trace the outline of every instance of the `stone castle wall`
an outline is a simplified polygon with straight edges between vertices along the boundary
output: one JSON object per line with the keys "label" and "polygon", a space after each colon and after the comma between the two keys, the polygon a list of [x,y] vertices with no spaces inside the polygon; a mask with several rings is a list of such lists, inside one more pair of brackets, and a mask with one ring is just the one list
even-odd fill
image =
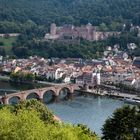
{"label": "stone castle wall", "polygon": [[53,23],[51,26],[50,34],[46,34],[45,36],[45,40],[73,40],[80,38],[81,38],[91,41],[95,41],[107,39],[109,36],[116,35],[114,36],[119,35],[119,32],[102,32],[96,31],[96,27],[91,25],[90,23],[84,26],[78,27],[76,27],[72,25],[65,25],[61,27],[58,27]]}

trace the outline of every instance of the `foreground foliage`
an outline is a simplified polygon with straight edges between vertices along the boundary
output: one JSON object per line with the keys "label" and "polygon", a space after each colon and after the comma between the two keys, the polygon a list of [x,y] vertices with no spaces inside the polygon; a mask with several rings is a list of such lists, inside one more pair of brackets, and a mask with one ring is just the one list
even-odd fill
{"label": "foreground foliage", "polygon": [[53,115],[46,106],[45,107],[42,103],[35,101],[37,100],[30,100],[32,101],[27,101],[15,106],[2,107],[0,111],[0,139],[3,140],[96,140],[98,139],[94,133],[93,133],[83,125],[73,126],[69,124],[65,124],[57,122],[53,120]]}
{"label": "foreground foliage", "polygon": [[119,109],[118,109],[114,112],[112,117],[106,120],[106,122],[103,127],[103,139],[106,140],[133,140],[135,138],[137,140],[139,140],[140,138],[140,108],[133,107],[127,106],[124,107]]}

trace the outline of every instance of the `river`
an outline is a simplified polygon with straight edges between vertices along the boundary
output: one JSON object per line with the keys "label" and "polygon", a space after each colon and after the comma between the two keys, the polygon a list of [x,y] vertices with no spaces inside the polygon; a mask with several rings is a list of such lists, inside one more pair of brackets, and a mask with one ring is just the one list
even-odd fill
{"label": "river", "polygon": [[[82,96],[75,96],[73,100],[67,101],[61,101],[58,103],[54,103],[46,105],[55,113],[53,114],[55,114],[62,119],[62,121],[74,124],[81,123],[87,125],[90,129],[94,131],[99,135],[101,135],[101,129],[107,118],[112,115],[112,114],[116,109],[125,105],[124,102],[117,99],[114,99],[102,96],[103,97],[95,96],[86,96],[88,97]],[[37,86],[29,85],[22,85],[12,84],[4,82],[0,82],[0,89],[11,90],[25,90],[34,88]],[[0,96],[4,94],[1,90],[0,92]]]}
{"label": "river", "polygon": [[112,99],[107,97],[91,96],[86,97],[82,96],[77,96],[71,101],[64,101],[47,105],[53,112],[65,122],[71,123],[74,124],[81,123],[86,125],[92,130],[96,132],[97,134],[101,136],[101,129],[107,118],[111,116],[114,111],[118,108],[122,107],[124,104],[125,106],[124,102],[116,99]]}

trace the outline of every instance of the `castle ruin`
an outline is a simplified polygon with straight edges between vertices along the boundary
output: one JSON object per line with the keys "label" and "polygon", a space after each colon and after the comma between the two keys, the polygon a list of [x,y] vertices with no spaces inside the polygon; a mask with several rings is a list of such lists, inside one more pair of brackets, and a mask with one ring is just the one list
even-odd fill
{"label": "castle ruin", "polygon": [[82,38],[89,41],[93,41],[104,40],[108,38],[109,37],[114,35],[115,36],[121,34],[118,32],[105,32],[97,31],[95,26],[91,26],[93,25],[89,23],[87,25],[83,25],[80,27],[76,27],[73,25],[66,25],[59,27],[58,28],[55,23],[51,24],[50,33],[47,33],[44,38],[46,40],[72,40],[70,41]]}

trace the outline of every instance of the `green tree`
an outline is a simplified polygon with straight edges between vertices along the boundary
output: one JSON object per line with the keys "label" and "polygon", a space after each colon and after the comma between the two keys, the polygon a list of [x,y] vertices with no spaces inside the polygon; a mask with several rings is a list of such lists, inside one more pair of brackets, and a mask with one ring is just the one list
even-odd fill
{"label": "green tree", "polygon": [[28,73],[19,71],[17,72],[12,72],[10,75],[10,79],[15,82],[34,82],[35,78],[35,75],[31,73]]}
{"label": "green tree", "polygon": [[0,46],[4,46],[4,43],[2,42],[0,42]]}
{"label": "green tree", "polygon": [[[135,107],[125,106],[125,107],[118,109],[114,112],[112,117],[108,119],[107,119],[103,127],[102,132],[103,130],[103,135],[102,139],[105,140],[133,140],[134,136],[137,140],[140,139],[140,118],[139,120],[140,115],[140,111],[139,109]],[[134,131],[137,130],[136,132]]]}
{"label": "green tree", "polygon": [[[48,115],[50,115],[52,120],[53,119],[52,114],[46,107],[46,106],[41,103],[36,101],[37,100],[30,100],[32,101],[27,101],[23,102],[18,105],[14,106],[4,106],[0,111],[0,139],[3,140],[99,140],[99,139],[95,134],[91,132],[84,126],[75,126],[68,124],[60,123],[56,123],[48,118]],[[47,122],[46,119],[46,115],[47,117]]]}
{"label": "green tree", "polygon": [[21,58],[25,57],[24,58],[28,56],[28,49],[25,47],[18,47],[14,49],[14,52],[17,57]]}
{"label": "green tree", "polygon": [[34,110],[39,113],[40,119],[45,122],[49,123],[53,123],[54,122],[53,118],[53,114],[52,113],[47,107],[48,106],[46,106],[40,102],[39,102],[36,100],[30,100],[28,101],[20,102],[19,104],[12,107],[12,111],[16,113],[16,115],[19,111],[20,113],[20,110],[27,110],[31,111],[29,110]]}
{"label": "green tree", "polygon": [[35,75],[31,73],[25,73],[24,78],[25,81],[31,82],[35,80]]}
{"label": "green tree", "polygon": [[47,139],[46,136],[48,136],[47,133],[47,129],[45,125],[42,120],[39,119],[37,112],[33,111],[35,110],[30,111],[26,110],[22,110],[15,115],[16,114],[11,113],[9,109],[3,108],[5,109],[0,110],[0,121],[1,119],[0,126],[0,139],[3,140],[32,140],[36,139],[38,140],[42,139],[43,140]]}
{"label": "green tree", "polygon": [[103,23],[99,25],[99,29],[102,31],[107,31],[108,29],[108,28],[105,23]]}
{"label": "green tree", "polygon": [[0,47],[0,55],[5,56],[6,54],[5,49],[2,47]]}

